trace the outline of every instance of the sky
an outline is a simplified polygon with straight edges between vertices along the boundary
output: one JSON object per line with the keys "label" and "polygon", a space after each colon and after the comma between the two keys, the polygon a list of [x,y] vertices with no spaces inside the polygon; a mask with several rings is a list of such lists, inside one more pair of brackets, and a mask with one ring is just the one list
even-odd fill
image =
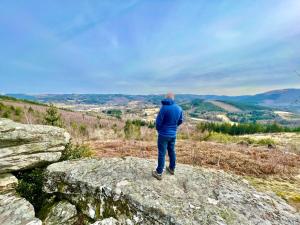
{"label": "sky", "polygon": [[275,89],[290,88],[300,88],[300,0],[294,0],[138,0],[84,0],[80,1],[68,0],[0,0],[0,93],[26,93],[30,94],[47,93],[113,93],[136,94],[158,94],[170,91],[177,93],[235,95],[252,94]]}

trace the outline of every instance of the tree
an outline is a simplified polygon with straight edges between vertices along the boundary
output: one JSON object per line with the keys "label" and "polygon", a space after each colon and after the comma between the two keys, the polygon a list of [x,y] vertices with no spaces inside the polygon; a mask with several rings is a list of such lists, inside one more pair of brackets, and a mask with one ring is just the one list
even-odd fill
{"label": "tree", "polygon": [[57,108],[52,104],[51,103],[49,107],[46,111],[46,113],[44,117],[45,124],[48,125],[60,127],[63,127],[63,123],[60,115]]}
{"label": "tree", "polygon": [[136,124],[132,121],[131,120],[127,120],[124,128],[125,138],[128,139],[140,139],[141,135],[141,128],[140,124]]}

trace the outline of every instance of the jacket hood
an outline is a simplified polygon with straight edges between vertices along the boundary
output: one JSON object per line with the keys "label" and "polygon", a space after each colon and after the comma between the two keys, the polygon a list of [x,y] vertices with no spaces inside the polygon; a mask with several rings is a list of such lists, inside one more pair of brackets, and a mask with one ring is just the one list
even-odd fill
{"label": "jacket hood", "polygon": [[161,101],[162,105],[170,105],[174,104],[174,100],[166,98],[167,99],[165,99]]}

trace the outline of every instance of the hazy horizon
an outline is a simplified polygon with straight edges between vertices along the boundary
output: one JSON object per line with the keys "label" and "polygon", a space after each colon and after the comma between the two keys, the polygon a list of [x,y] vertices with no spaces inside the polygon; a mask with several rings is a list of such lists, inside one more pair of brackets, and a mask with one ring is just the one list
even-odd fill
{"label": "hazy horizon", "polygon": [[161,1],[157,0],[149,1],[138,0],[120,1],[88,1],[80,2],[51,0],[53,1],[12,1],[5,0],[0,3],[1,12],[0,17],[0,60],[0,93],[98,93],[147,94],[164,93],[172,89],[175,93],[226,95],[232,96],[241,95],[251,95],[277,89],[300,88],[300,44],[300,1],[290,0],[235,1],[231,0],[215,1]]}
{"label": "hazy horizon", "polygon": [[[0,95],[5,95],[9,94],[16,95],[20,94],[20,95],[24,94],[25,95],[74,95],[72,94],[77,95],[164,95],[167,93],[150,93],[142,94],[136,93],[138,94],[124,93],[66,93],[68,92],[62,93],[21,93],[13,92],[1,93],[0,91]],[[241,96],[253,95],[262,94],[270,91],[274,91],[293,90],[299,90],[300,92],[300,88],[289,88],[285,89],[274,89],[267,91],[263,92],[259,92],[252,94],[231,95],[227,95],[223,94],[218,96],[230,96],[228,97]],[[176,95],[207,95],[205,96],[214,95],[219,95],[217,94],[205,93],[201,94],[193,93],[173,93]]]}

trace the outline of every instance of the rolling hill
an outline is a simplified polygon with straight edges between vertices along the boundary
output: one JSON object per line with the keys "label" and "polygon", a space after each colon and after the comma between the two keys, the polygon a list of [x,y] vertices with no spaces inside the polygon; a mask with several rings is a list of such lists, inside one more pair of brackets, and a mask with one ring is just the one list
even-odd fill
{"label": "rolling hill", "polygon": [[[254,95],[232,96],[204,95],[183,94],[179,94],[175,97],[178,103],[190,102],[196,99],[209,100],[216,100],[249,105],[265,106],[277,109],[285,110],[290,111],[300,112],[300,89],[283,89],[281,90],[276,90],[258,94]],[[43,94],[39,95],[19,94],[6,94],[7,96],[34,101],[42,102],[46,103],[49,102],[85,104],[106,104],[125,105],[132,101],[138,101],[146,103],[160,104],[160,101],[163,97],[163,95],[136,95],[114,94]]]}

